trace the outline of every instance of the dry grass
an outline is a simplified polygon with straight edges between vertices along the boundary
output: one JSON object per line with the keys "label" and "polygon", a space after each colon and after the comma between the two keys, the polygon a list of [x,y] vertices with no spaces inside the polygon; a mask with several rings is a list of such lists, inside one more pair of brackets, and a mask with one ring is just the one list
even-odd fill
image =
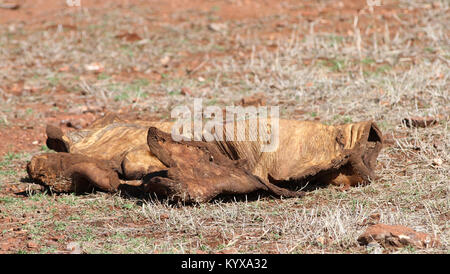
{"label": "dry grass", "polygon": [[[162,24],[157,31],[139,27],[139,34],[144,40],[132,43],[117,40],[114,36],[125,31],[135,32],[135,26],[145,21],[147,10],[136,10],[134,19],[122,17],[118,12],[107,13],[99,19],[90,15],[88,11],[68,14],[77,30],[57,30],[30,31],[20,25],[0,27],[0,78],[5,84],[0,85],[0,125],[7,129],[15,119],[34,116],[23,125],[44,124],[45,112],[35,110],[31,115],[27,109],[41,104],[46,111],[64,111],[63,103],[90,104],[112,110],[134,111],[146,115],[150,114],[160,119],[169,119],[171,107],[180,104],[191,104],[193,99],[180,94],[181,88],[187,87],[208,104],[227,105],[237,101],[243,96],[263,91],[267,96],[269,105],[280,105],[283,118],[319,120],[325,123],[345,123],[371,119],[379,124],[389,142],[379,157],[378,179],[368,186],[355,188],[345,192],[333,187],[311,191],[305,198],[276,200],[270,197],[249,198],[239,197],[237,201],[221,200],[195,206],[171,205],[163,200],[130,198],[126,195],[97,193],[82,196],[68,195],[51,195],[33,192],[24,197],[0,193],[0,217],[14,217],[21,231],[27,231],[28,239],[38,243],[39,249],[30,251],[48,253],[61,252],[68,241],[80,242],[84,251],[90,253],[183,253],[231,251],[245,253],[366,253],[375,251],[359,246],[356,240],[366,227],[362,221],[373,213],[381,213],[381,223],[401,224],[439,236],[441,247],[419,250],[410,247],[382,252],[399,253],[449,253],[449,190],[450,141],[449,130],[449,6],[448,1],[441,1],[439,9],[422,8],[428,3],[420,1],[399,1],[400,8],[421,8],[419,17],[397,17],[400,26],[395,29],[389,24],[382,25],[382,31],[371,32],[372,25],[355,25],[350,36],[316,30],[317,21],[290,26],[289,36],[273,40],[251,35],[262,21],[229,22],[225,33],[209,31],[204,20],[197,23]],[[8,154],[0,164],[0,185],[21,185],[20,178],[25,178],[24,163],[32,156],[28,154]],[[402,126],[401,119],[414,115],[439,117],[440,123],[434,127],[414,129]],[[5,87],[21,81],[46,93],[30,92],[23,96],[16,96],[6,92]],[[186,60],[181,52],[206,56],[191,67],[197,69],[193,75],[184,73],[182,63]],[[103,73],[96,75],[85,72],[82,65],[99,61],[106,67]],[[10,223],[0,223],[0,239],[14,236]],[[161,75],[153,79],[143,79],[139,73]],[[169,67],[161,63],[162,56],[170,56]],[[62,66],[72,67],[67,73],[57,71]],[[192,16],[193,11],[173,15]],[[8,252],[31,252],[24,249],[16,249]],[[31,154],[41,153],[37,148]]]}

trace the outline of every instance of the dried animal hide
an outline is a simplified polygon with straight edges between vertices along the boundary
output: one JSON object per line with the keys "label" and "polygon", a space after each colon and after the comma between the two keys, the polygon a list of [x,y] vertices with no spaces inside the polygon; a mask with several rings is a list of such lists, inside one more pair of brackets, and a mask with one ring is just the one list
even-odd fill
{"label": "dried animal hide", "polygon": [[[317,122],[288,120],[279,120],[279,144],[277,150],[272,152],[261,152],[263,141],[226,141],[216,142],[219,149],[231,159],[237,160],[242,159],[248,159],[251,173],[264,180],[274,182],[288,181],[311,180],[338,185],[345,185],[352,186],[365,183],[374,178],[374,171],[377,157],[382,147],[382,134],[376,124],[370,121],[336,126],[325,125]],[[236,124],[232,139],[239,140],[238,132]],[[248,128],[248,120],[237,123],[246,123],[242,128]],[[246,131],[247,137],[242,139],[247,140],[252,139],[247,135],[253,133]],[[223,140],[227,140],[227,133],[225,129]],[[270,131],[270,125],[268,125],[268,131]]]}
{"label": "dried animal hide", "polygon": [[[96,187],[102,190],[112,192],[116,191],[120,185],[125,184],[136,186],[140,185],[142,177],[146,174],[166,168],[150,151],[147,144],[147,131],[150,126],[156,126],[164,130],[170,130],[172,123],[139,121],[139,120],[128,121],[120,118],[114,114],[108,114],[97,120],[87,128],[82,130],[71,132],[65,135],[59,127],[48,125],[46,131],[48,137],[46,143],[49,148],[59,153],[47,153],[34,156],[27,166],[28,175],[36,182],[49,188],[55,192],[79,192],[88,191]],[[96,177],[95,172],[102,175]],[[102,179],[106,176],[111,179]],[[105,172],[97,172],[101,169]]]}
{"label": "dried animal hide", "polygon": [[87,191],[93,186],[106,191],[116,191],[121,184],[135,185],[140,191],[151,192],[176,200],[202,202],[207,201],[220,194],[238,194],[249,193],[256,190],[264,190],[283,197],[302,196],[302,192],[295,192],[279,187],[294,180],[317,181],[339,185],[354,185],[367,182],[374,178],[374,171],[377,156],[382,146],[382,134],[374,122],[365,122],[336,126],[331,126],[305,121],[279,120],[279,146],[274,152],[261,152],[261,141],[175,142],[166,132],[170,132],[172,123],[133,121],[125,121],[114,115],[108,115],[93,123],[89,128],[64,135],[60,129],[52,126],[47,127],[48,147],[59,152],[34,156],[28,166],[28,173],[33,180],[51,188],[55,191]]}
{"label": "dried animal hide", "polygon": [[147,132],[149,127],[153,126],[165,131],[170,131],[172,123],[166,122],[151,122],[136,120],[130,121],[124,120],[113,114],[108,114],[102,118],[95,121],[92,125],[85,129],[69,133],[65,136],[59,127],[47,125],[47,146],[52,149],[58,152],[65,152],[84,155],[93,158],[108,161],[116,170],[124,180],[140,180],[145,174],[162,169],[164,166],[149,150],[147,143]]}
{"label": "dried animal hide", "polygon": [[145,180],[145,190],[169,197],[174,200],[179,200],[193,202],[204,202],[209,200],[220,194],[243,194],[252,192],[258,190],[265,190],[278,196],[291,197],[299,197],[303,195],[303,192],[296,192],[280,188],[253,175],[245,168],[246,164],[245,161],[235,161],[231,160],[221,153],[213,143],[203,142],[183,142],[185,141],[176,142],[172,140],[171,135],[163,132],[154,127],[150,127],[148,134],[148,145],[153,154],[168,168],[167,172],[157,172],[153,174],[149,174],[149,179]]}
{"label": "dried animal hide", "polygon": [[90,191],[95,186],[105,191],[115,191],[120,183],[117,172],[115,172],[114,168],[108,161],[96,159],[79,154],[74,154],[63,152],[58,153],[45,153],[34,157],[27,166],[28,173],[33,180],[40,184],[51,187],[54,192],[76,192],[78,193]]}

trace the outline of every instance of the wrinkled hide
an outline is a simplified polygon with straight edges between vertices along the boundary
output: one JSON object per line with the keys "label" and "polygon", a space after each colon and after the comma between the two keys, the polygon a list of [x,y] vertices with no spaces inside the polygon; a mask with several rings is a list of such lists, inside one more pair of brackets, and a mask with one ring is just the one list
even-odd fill
{"label": "wrinkled hide", "polygon": [[[227,141],[203,142],[174,142],[170,135],[172,123],[137,121],[127,121],[110,114],[94,122],[86,129],[65,134],[58,127],[47,126],[47,146],[59,153],[50,153],[34,156],[27,167],[29,175],[33,180],[48,187],[57,192],[78,191],[89,191],[94,187],[107,191],[117,191],[121,183],[134,186],[141,191],[155,193],[159,196],[167,196],[173,200],[202,202],[210,200],[220,194],[242,194],[260,190],[284,197],[302,196],[303,192],[294,192],[281,187],[293,181],[313,181],[350,186],[366,183],[373,179],[377,156],[382,146],[382,134],[374,122],[363,122],[337,126],[331,126],[307,121],[279,120],[279,146],[274,152],[261,152],[262,141]],[[270,133],[270,123],[266,129]]]}
{"label": "wrinkled hide", "polygon": [[149,174],[150,179],[145,183],[145,190],[169,197],[174,200],[201,202],[207,201],[220,194],[243,194],[252,192],[258,190],[264,190],[279,196],[290,197],[298,197],[302,195],[302,192],[294,192],[280,188],[253,175],[245,168],[246,164],[242,161],[239,162],[231,160],[221,153],[213,143],[203,142],[177,142],[173,141],[170,135],[161,131],[154,127],[150,127],[148,134],[148,145],[153,154],[168,168],[167,172],[156,172],[155,175]]}
{"label": "wrinkled hide", "polygon": [[104,117],[95,121],[90,127],[79,131],[71,132],[65,135],[62,133],[61,129],[50,125],[47,128],[47,145],[49,148],[59,152],[66,152],[83,155],[93,158],[109,161],[115,168],[123,179],[128,180],[136,180],[140,179],[146,174],[153,171],[159,170],[165,166],[150,152],[147,143],[147,132],[149,127],[153,126],[165,131],[170,131],[172,123],[164,122],[128,121],[120,119],[116,114],[109,114]]}
{"label": "wrinkled hide", "polygon": [[[362,183],[366,183],[375,177],[373,171],[376,165],[376,159],[382,147],[382,134],[374,122],[363,122],[337,126],[331,126],[309,121],[279,120],[279,145],[277,150],[273,152],[261,152],[262,141],[229,141],[224,137],[224,141],[216,143],[220,150],[230,158],[235,160],[248,159],[250,171],[255,175],[265,180],[275,182],[295,180],[313,179],[332,184],[353,186]],[[236,129],[233,134],[239,134]],[[237,135],[233,139],[238,140]],[[224,136],[228,135],[225,130]]]}

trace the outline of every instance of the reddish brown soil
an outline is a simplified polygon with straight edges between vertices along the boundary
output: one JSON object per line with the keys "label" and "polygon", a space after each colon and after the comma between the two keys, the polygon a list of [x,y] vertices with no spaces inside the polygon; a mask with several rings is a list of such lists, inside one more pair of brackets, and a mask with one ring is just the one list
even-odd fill
{"label": "reddish brown soil", "polygon": [[[25,28],[40,29],[47,28],[59,24],[76,29],[72,21],[63,14],[69,9],[89,9],[90,14],[98,16],[111,10],[120,10],[123,16],[133,16],[133,7],[140,6],[152,7],[152,20],[147,24],[158,25],[164,23],[177,24],[183,22],[193,22],[198,18],[188,18],[184,16],[174,17],[170,15],[184,11],[192,11],[200,17],[205,13],[213,11],[214,15],[221,21],[228,22],[238,21],[251,24],[257,22],[262,26],[250,35],[258,35],[267,39],[272,40],[290,35],[292,30],[289,26],[295,23],[316,21],[315,31],[325,31],[338,34],[349,35],[353,33],[353,24],[355,16],[359,16],[359,25],[373,24],[373,31],[382,29],[387,21],[392,31],[400,24],[395,14],[410,14],[418,11],[412,10],[402,10],[398,8],[394,1],[384,1],[382,6],[374,8],[373,12],[377,17],[367,16],[371,11],[367,9],[365,0],[350,0],[334,1],[327,4],[319,4],[308,1],[275,1],[271,0],[257,1],[242,0],[234,1],[204,1],[200,0],[146,1],[131,0],[109,1],[81,0],[82,7],[69,7],[64,0],[38,0],[34,1],[20,0],[11,1],[20,4],[19,9],[13,10],[1,9],[0,24],[23,24]],[[92,121],[94,117],[90,114],[69,113],[65,112],[70,107],[70,103],[61,100],[53,103],[59,107],[59,113],[48,109],[40,109],[40,105],[30,105],[26,107],[46,118],[36,120],[26,120],[18,118],[8,122],[18,125],[4,129],[0,132],[0,157],[9,152],[29,151],[38,148],[45,140],[44,128],[47,123],[83,126]],[[205,58],[205,54],[191,54],[185,53],[181,61],[172,65],[170,69],[170,75],[183,75],[188,71],[202,69],[201,65]],[[125,81],[140,78],[161,81],[161,73],[144,74],[140,72],[131,73],[123,71],[112,76],[117,80]],[[23,96],[23,82],[6,85],[4,89],[7,93],[17,96]],[[229,49],[223,52],[211,52],[209,57],[230,55],[243,57],[250,53]],[[53,64],[63,71],[67,69],[61,64]],[[136,33],[144,26],[136,26]],[[46,92],[32,89],[31,92]],[[281,16],[287,19],[277,19]],[[273,51],[276,47],[268,49]]]}

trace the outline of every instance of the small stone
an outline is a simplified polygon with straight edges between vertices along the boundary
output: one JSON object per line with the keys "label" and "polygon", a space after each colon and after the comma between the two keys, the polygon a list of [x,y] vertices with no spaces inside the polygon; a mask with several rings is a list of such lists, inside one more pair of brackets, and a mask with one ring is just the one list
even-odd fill
{"label": "small stone", "polygon": [[6,3],[0,2],[0,8],[7,9],[15,10],[20,8],[20,5],[16,3]]}
{"label": "small stone", "polygon": [[164,66],[167,66],[170,61],[170,57],[166,55],[167,56],[162,57],[160,60],[160,64]]}
{"label": "small stone", "polygon": [[325,245],[326,245],[326,241],[325,237],[321,236],[317,237],[316,241],[322,245],[322,246]]}
{"label": "small stone", "polygon": [[104,66],[102,64],[95,62],[93,63],[87,64],[84,66],[85,70],[95,72],[100,72],[104,71]]}
{"label": "small stone", "polygon": [[370,243],[376,242],[385,247],[404,247],[409,245],[413,246],[417,248],[425,248],[438,246],[439,242],[437,238],[430,235],[426,233],[416,231],[408,227],[400,225],[395,225],[378,224],[369,226],[363,234],[358,238],[358,242],[362,245],[366,245],[366,246]]}
{"label": "small stone", "polygon": [[30,248],[37,248],[38,247],[37,244],[32,241],[30,241],[27,243],[27,247]]}
{"label": "small stone", "polygon": [[227,29],[227,25],[222,23],[212,23],[208,25],[208,29],[213,31],[218,32],[226,31]]}
{"label": "small stone", "polygon": [[192,91],[188,88],[187,87],[183,87],[181,90],[181,94],[184,95],[188,95],[192,96]]}
{"label": "small stone", "polygon": [[60,72],[66,72],[70,70],[70,66],[64,66],[62,67],[61,67],[57,70]]}
{"label": "small stone", "polygon": [[78,242],[69,242],[66,247],[66,250],[69,251],[70,254],[81,254],[82,252],[80,245]]}
{"label": "small stone", "polygon": [[441,166],[443,164],[443,160],[440,158],[434,158],[432,161],[432,165],[435,166]]}
{"label": "small stone", "polygon": [[142,40],[142,39],[139,35],[135,33],[131,33],[127,32],[128,33],[123,33],[115,36],[115,38],[120,39],[121,39],[125,40],[129,42],[133,42]]}

